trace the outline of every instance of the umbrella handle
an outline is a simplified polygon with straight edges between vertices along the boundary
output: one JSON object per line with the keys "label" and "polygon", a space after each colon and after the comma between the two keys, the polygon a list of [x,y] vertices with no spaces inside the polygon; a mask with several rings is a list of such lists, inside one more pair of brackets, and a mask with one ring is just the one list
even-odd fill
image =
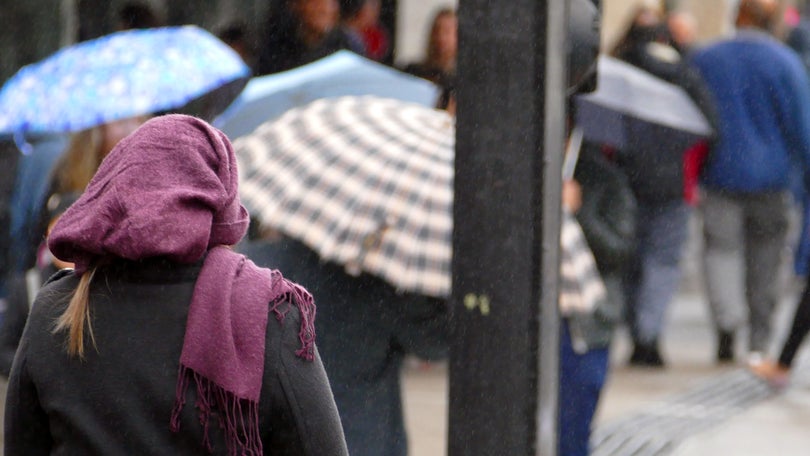
{"label": "umbrella handle", "polygon": [[386,218],[384,221],[380,222],[379,226],[373,231],[363,237],[361,244],[361,250],[357,260],[346,263],[345,270],[351,275],[356,276],[360,274],[362,269],[362,264],[364,263],[366,255],[370,252],[379,248],[382,244],[382,239],[389,228],[393,225],[394,221],[390,218]]}
{"label": "umbrella handle", "polygon": [[575,169],[576,165],[583,141],[584,133],[581,127],[576,126],[572,129],[566,149],[562,171],[562,179],[565,181],[573,179]]}
{"label": "umbrella handle", "polygon": [[377,249],[381,246],[383,237],[390,226],[388,223],[383,223],[374,231],[364,236],[362,243],[362,251],[360,259],[361,263],[364,256],[369,252],[373,250]]}
{"label": "umbrella handle", "polygon": [[13,133],[13,139],[17,147],[23,155],[27,156],[31,154],[33,150],[33,146],[25,139],[23,132],[18,130]]}

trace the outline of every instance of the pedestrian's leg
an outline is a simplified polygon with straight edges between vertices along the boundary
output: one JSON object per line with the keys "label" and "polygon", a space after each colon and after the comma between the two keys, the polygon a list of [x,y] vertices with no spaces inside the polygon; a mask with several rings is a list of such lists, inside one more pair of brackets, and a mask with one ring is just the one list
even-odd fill
{"label": "pedestrian's leg", "polygon": [[704,244],[703,264],[707,296],[712,317],[719,336],[718,358],[722,361],[733,359],[733,335],[745,321],[745,282],[743,207],[734,197],[711,191],[706,191],[701,201],[700,210],[703,224]]}
{"label": "pedestrian's leg", "polygon": [[[641,268],[638,249],[637,248],[633,255],[629,260],[621,279],[621,288],[622,294],[625,298],[623,312],[623,321],[626,325],[634,343],[639,339],[638,334],[638,328],[636,327],[635,296],[637,291],[636,285],[639,281]],[[637,233],[637,243],[640,238],[639,233]]]}
{"label": "pedestrian's leg", "polygon": [[651,206],[642,206],[640,210],[647,212],[648,216],[644,218],[648,224],[647,235],[640,246],[641,272],[636,288],[634,307],[637,343],[648,346],[657,353],[658,349],[657,345],[661,335],[667,308],[679,285],[681,274],[680,262],[684,243],[686,239],[689,207],[681,201]]}
{"label": "pedestrian's leg", "polygon": [[589,444],[592,420],[598,404],[599,397],[607,375],[609,357],[607,348],[591,350],[583,354],[573,352],[567,325],[565,321],[561,326],[560,352],[559,429],[558,447],[560,456],[587,456],[589,452]]}
{"label": "pedestrian's leg", "polygon": [[805,287],[800,300],[795,311],[790,331],[781,351],[779,358],[779,364],[784,367],[790,368],[800,345],[810,330],[810,281]]}
{"label": "pedestrian's leg", "polygon": [[[639,349],[640,333],[640,329],[638,323],[638,315],[637,301],[636,297],[638,293],[642,275],[642,255],[649,236],[649,230],[650,224],[648,219],[651,215],[640,206],[637,211],[636,224],[636,248],[632,257],[624,270],[622,280],[623,290],[625,298],[625,318],[631,337],[636,349]],[[636,350],[630,363],[634,363],[636,357],[646,358],[646,352],[642,353]]]}
{"label": "pedestrian's leg", "polygon": [[767,350],[770,339],[773,313],[780,298],[779,272],[785,250],[785,242],[788,228],[790,204],[789,195],[782,193],[772,193],[770,194],[752,196],[746,203],[746,295],[749,308],[750,342],[749,351],[763,353]]}

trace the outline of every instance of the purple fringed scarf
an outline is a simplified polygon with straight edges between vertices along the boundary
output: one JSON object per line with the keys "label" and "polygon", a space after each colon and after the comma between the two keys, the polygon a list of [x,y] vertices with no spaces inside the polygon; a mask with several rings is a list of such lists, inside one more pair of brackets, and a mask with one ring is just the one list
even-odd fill
{"label": "purple fringed scarf", "polygon": [[192,381],[196,384],[199,415],[209,449],[208,426],[212,411],[217,410],[221,425],[225,429],[229,454],[262,454],[258,423],[258,406],[264,366],[265,334],[269,310],[281,321],[291,305],[297,305],[301,314],[300,338],[302,346],[297,355],[310,361],[314,355],[314,325],[315,309],[311,295],[301,287],[284,279],[278,271],[261,268],[222,245],[235,245],[247,231],[248,216],[238,197],[238,177],[234,152],[226,136],[200,119],[181,115],[167,115],[150,120],[116,146],[102,164],[82,197],[62,215],[49,236],[49,247],[57,257],[75,263],[77,273],[83,273],[102,257],[115,257],[133,260],[163,257],[182,263],[193,263],[206,256],[192,296],[181,355],[175,406],[171,413],[170,428],[177,433],[188,384]]}
{"label": "purple fringed scarf", "polygon": [[[296,354],[310,361],[314,356],[314,322],[315,310],[312,298],[306,290],[282,277],[280,272],[258,267],[245,257],[223,247],[216,247],[209,252],[197,281],[189,313],[178,378],[177,397],[171,420],[171,431],[178,432],[180,425],[180,414],[189,382],[193,380],[197,387],[197,405],[207,444],[209,421],[212,409],[230,411],[220,421],[229,442],[239,442],[229,445],[229,454],[252,454],[261,455],[262,449],[258,425],[258,402],[262,383],[268,304],[278,320],[282,321],[292,302],[299,307],[302,319],[299,337],[303,346]],[[251,418],[247,423],[241,418],[246,415]],[[227,307],[219,303],[231,303]]]}

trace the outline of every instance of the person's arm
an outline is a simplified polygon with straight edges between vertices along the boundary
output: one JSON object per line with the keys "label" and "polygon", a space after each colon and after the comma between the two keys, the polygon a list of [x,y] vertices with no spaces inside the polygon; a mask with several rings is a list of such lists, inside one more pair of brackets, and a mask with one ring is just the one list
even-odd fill
{"label": "person's arm", "polygon": [[810,80],[798,58],[795,59],[784,77],[785,83],[777,93],[780,99],[779,104],[781,108],[780,119],[783,135],[786,139],[789,152],[795,154],[794,161],[802,167],[805,190],[810,188]]}
{"label": "person's arm", "polygon": [[5,407],[4,436],[4,453],[8,455],[49,455],[53,444],[52,437],[50,433],[48,418],[40,404],[37,390],[28,372],[27,347],[24,334],[17,356],[14,361],[8,383]]}
{"label": "person's arm", "polygon": [[[599,175],[600,183],[595,186],[583,186],[583,203],[577,214],[577,219],[598,264],[613,268],[622,266],[634,253],[636,246],[636,219],[637,203],[632,191],[623,174],[606,160],[600,157],[582,157],[582,170],[586,166],[592,167],[591,172]],[[592,155],[599,152],[583,151]]]}
{"label": "person's arm", "polygon": [[273,386],[267,391],[272,397],[274,414],[269,445],[264,449],[271,454],[297,454],[313,456],[329,455],[340,456],[348,455],[347,448],[340,419],[327,376],[316,349],[313,361],[308,361],[294,354],[302,347],[299,339],[300,315],[297,307],[292,306],[282,322],[278,323],[271,312],[268,324],[268,337],[266,349],[270,351],[267,362],[271,363],[265,374],[273,378],[267,379]]}
{"label": "person's arm", "polygon": [[677,84],[682,87],[685,91],[695,103],[706,119],[713,133],[711,138],[711,142],[715,141],[719,127],[717,110],[713,96],[703,80],[702,76],[696,68],[688,64],[683,64]]}
{"label": "person's arm", "polygon": [[15,353],[20,342],[29,312],[29,299],[27,286],[24,274],[12,274],[7,281],[7,309],[0,325],[0,375],[7,377],[9,376]]}

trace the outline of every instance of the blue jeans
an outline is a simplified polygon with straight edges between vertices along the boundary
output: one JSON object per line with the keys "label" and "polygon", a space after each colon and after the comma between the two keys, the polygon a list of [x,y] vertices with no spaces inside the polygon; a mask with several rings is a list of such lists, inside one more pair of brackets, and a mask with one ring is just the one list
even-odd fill
{"label": "blue jeans", "polygon": [[627,274],[625,284],[628,308],[628,320],[633,340],[636,344],[654,344],[661,334],[667,308],[678,288],[681,277],[680,261],[682,256],[683,246],[687,237],[690,208],[682,200],[668,203],[649,205],[639,203],[637,229],[637,250],[636,257]]}
{"label": "blue jeans", "polygon": [[599,398],[607,376],[609,356],[607,348],[591,350],[583,354],[577,354],[573,349],[567,324],[564,320],[561,326],[560,348],[559,431],[559,456],[587,456],[589,452],[589,444],[591,425],[597,406]]}

